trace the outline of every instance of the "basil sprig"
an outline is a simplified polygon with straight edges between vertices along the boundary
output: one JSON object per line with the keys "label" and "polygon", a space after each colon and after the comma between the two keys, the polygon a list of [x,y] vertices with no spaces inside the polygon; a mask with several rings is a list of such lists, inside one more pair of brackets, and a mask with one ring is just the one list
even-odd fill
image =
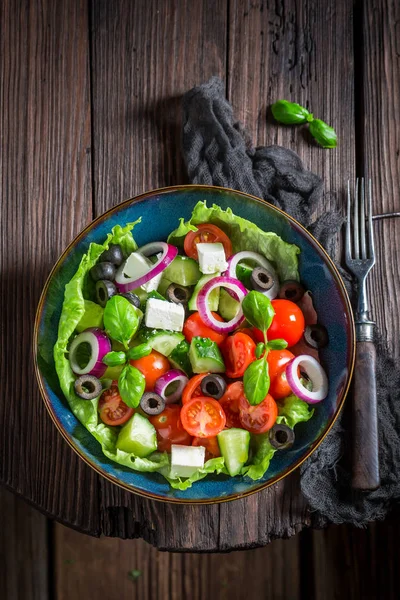
{"label": "basil sprig", "polygon": [[113,339],[123,344],[126,349],[128,349],[128,343],[136,332],[139,325],[139,317],[136,309],[126,298],[116,295],[109,299],[104,310],[103,320],[106,333]]}
{"label": "basil sprig", "polygon": [[288,125],[296,125],[309,123],[309,129],[311,134],[317,142],[324,148],[331,149],[337,147],[337,136],[335,130],[326,123],[319,119],[315,119],[313,115],[304,107],[296,103],[293,103],[286,100],[279,100],[271,105],[271,111],[276,121]]}
{"label": "basil sprig", "polygon": [[127,364],[122,371],[118,380],[118,388],[122,399],[130,408],[136,408],[139,404],[145,389],[145,377],[138,369],[129,364]]}
{"label": "basil sprig", "polygon": [[125,352],[121,351],[112,351],[110,352],[109,352],[103,357],[102,362],[108,366],[111,367],[122,365],[126,362],[126,356]]}

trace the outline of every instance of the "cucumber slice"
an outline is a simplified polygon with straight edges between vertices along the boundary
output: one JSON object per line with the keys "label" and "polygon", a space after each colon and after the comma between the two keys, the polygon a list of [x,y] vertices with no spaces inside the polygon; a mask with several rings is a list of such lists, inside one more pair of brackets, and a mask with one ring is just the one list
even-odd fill
{"label": "cucumber slice", "polygon": [[164,272],[157,291],[165,298],[166,298],[166,291],[171,283],[174,283],[164,276]]}
{"label": "cucumber slice", "polygon": [[170,362],[173,367],[183,371],[188,377],[192,377],[193,372],[189,357],[189,352],[190,346],[188,342],[184,339],[174,348],[168,358]]}
{"label": "cucumber slice", "polygon": [[138,413],[135,413],[131,419],[123,426],[120,432],[115,446],[120,450],[131,453],[138,457],[143,458],[154,452],[157,448],[157,440],[156,431],[153,425],[144,417]]}
{"label": "cucumber slice", "polygon": [[178,255],[164,271],[163,276],[172,282],[184,286],[189,286],[197,284],[201,276],[198,263],[194,259],[184,256]]}
{"label": "cucumber slice", "polygon": [[184,478],[192,476],[198,469],[204,467],[205,457],[205,447],[201,446],[188,446],[172,444],[171,447],[171,469],[170,474],[171,478],[183,477]]}
{"label": "cucumber slice", "polygon": [[239,302],[232,297],[223,287],[220,291],[220,298],[219,302],[218,311],[222,318],[228,321],[232,320],[236,315],[238,311],[240,306]]}
{"label": "cucumber slice", "polygon": [[[193,291],[193,293],[189,301],[188,306],[189,310],[194,311],[198,310],[197,305],[197,298],[200,291],[206,283],[217,276],[217,274],[213,274],[209,275],[204,275],[200,278]],[[208,295],[208,306],[209,310],[213,311],[217,311],[218,309],[220,294],[220,288],[216,288]]]}
{"label": "cucumber slice", "polygon": [[139,332],[138,336],[135,339],[135,343],[147,343],[155,350],[168,357],[177,345],[185,339],[183,333],[164,330],[151,329],[144,327]]}
{"label": "cucumber slice", "polygon": [[250,433],[244,429],[234,428],[226,429],[219,433],[217,437],[221,453],[224,459],[226,468],[231,476],[238,475],[248,459],[250,439]]}
{"label": "cucumber slice", "polygon": [[237,265],[236,270],[236,277],[244,284],[247,289],[252,289],[251,283],[250,280],[251,274],[254,268],[244,263],[241,263]]}
{"label": "cucumber slice", "polygon": [[189,353],[189,357],[192,367],[194,373],[221,373],[225,372],[225,367],[221,353],[216,343],[208,338],[197,337],[193,337],[190,346]]}
{"label": "cucumber slice", "polygon": [[86,329],[93,327],[103,328],[103,317],[104,309],[98,304],[88,300],[84,300],[84,313],[76,327],[76,331],[79,333],[83,332]]}

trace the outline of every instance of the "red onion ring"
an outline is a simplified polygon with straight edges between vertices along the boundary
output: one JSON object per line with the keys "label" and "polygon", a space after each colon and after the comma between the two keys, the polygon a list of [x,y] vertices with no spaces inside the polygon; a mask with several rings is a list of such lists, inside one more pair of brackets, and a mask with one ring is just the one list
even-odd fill
{"label": "red onion ring", "polygon": [[276,272],[272,265],[265,257],[258,253],[250,251],[241,251],[231,256],[228,260],[228,267],[227,271],[223,273],[224,276],[228,276],[237,279],[236,270],[237,266],[242,260],[249,259],[253,260],[257,265],[264,268],[269,271],[274,280],[274,284],[269,290],[262,292],[262,293],[272,300],[278,296],[279,288],[279,280]]}
{"label": "red onion ring", "polygon": [[[155,392],[161,396],[165,400],[166,404],[171,404],[177,402],[181,398],[183,390],[189,381],[187,376],[181,371],[177,369],[170,370],[159,378],[157,380],[155,384]],[[166,395],[167,387],[173,382],[178,382],[178,387],[172,394]]]}
{"label": "red onion ring", "polygon": [[214,317],[208,307],[208,297],[212,290],[218,287],[223,287],[232,292],[235,298],[241,303],[247,292],[243,284],[238,280],[234,278],[225,276],[217,276],[206,283],[200,291],[197,300],[197,307],[202,320],[208,326],[220,333],[228,333],[234,330],[243,322],[244,318],[243,312],[240,304],[238,312],[234,318],[227,322],[220,322]]}
{"label": "red onion ring", "polygon": [[[324,370],[318,361],[314,357],[304,354],[296,357],[286,364],[286,376],[290,387],[294,394],[306,402],[311,404],[319,402],[325,399],[328,393],[328,379]],[[299,365],[311,380],[313,387],[313,391],[307,390],[301,382],[298,373]]]}
{"label": "red onion ring", "polygon": [[[101,362],[103,358],[111,349],[111,342],[105,333],[100,328],[88,328],[77,336],[75,337],[70,346],[69,351],[69,360],[72,371],[78,375],[82,375],[89,374],[99,378],[103,376],[108,366]],[[83,343],[89,343],[91,350],[91,356],[89,361],[84,368],[80,368],[76,358],[77,348]]]}
{"label": "red onion ring", "polygon": [[140,277],[136,278],[125,278],[124,271],[126,260],[118,269],[115,278],[115,282],[120,292],[124,293],[130,291],[139,287],[146,283],[164,271],[169,264],[174,260],[178,253],[178,249],[174,246],[170,245],[165,242],[152,242],[135,251],[147,257],[152,256],[161,252],[162,253],[155,264],[150,267],[149,271]]}

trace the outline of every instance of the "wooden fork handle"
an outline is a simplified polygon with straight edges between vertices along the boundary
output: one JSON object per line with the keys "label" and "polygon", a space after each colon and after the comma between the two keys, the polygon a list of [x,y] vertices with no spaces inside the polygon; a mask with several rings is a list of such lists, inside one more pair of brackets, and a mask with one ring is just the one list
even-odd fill
{"label": "wooden fork handle", "polygon": [[373,342],[367,341],[357,342],[354,376],[353,403],[353,455],[352,488],[360,490],[373,490],[379,487],[380,483],[379,470],[378,436],[377,409],[376,384],[375,368],[376,364],[376,351]]}

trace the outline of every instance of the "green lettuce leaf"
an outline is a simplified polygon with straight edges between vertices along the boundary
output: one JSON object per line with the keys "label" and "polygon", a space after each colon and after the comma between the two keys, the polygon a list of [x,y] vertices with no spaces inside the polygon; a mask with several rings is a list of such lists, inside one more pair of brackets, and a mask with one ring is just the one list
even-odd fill
{"label": "green lettuce leaf", "polygon": [[314,409],[311,409],[310,405],[305,402],[293,394],[280,401],[278,413],[277,423],[282,423],[293,429],[297,423],[308,421],[314,414]]}
{"label": "green lettuce leaf", "polygon": [[179,246],[183,245],[184,238],[187,233],[194,230],[196,225],[203,223],[213,223],[222,229],[231,240],[234,252],[245,250],[258,252],[272,262],[276,268],[281,281],[289,279],[299,280],[298,265],[298,256],[300,249],[295,245],[284,242],[278,235],[272,232],[265,232],[253,223],[240,217],[235,216],[230,209],[224,210],[216,205],[208,208],[205,201],[196,203],[191,219],[186,223],[181,219],[179,227],[169,235],[168,242]]}
{"label": "green lettuce leaf", "polygon": [[191,487],[193,483],[202,479],[211,473],[218,474],[223,473],[227,474],[223,457],[209,459],[204,465],[204,467],[198,469],[191,477],[183,479],[181,478],[177,478],[173,479],[169,477],[169,473],[170,469],[169,466],[159,469],[159,471],[168,481],[173,488],[183,491]]}

